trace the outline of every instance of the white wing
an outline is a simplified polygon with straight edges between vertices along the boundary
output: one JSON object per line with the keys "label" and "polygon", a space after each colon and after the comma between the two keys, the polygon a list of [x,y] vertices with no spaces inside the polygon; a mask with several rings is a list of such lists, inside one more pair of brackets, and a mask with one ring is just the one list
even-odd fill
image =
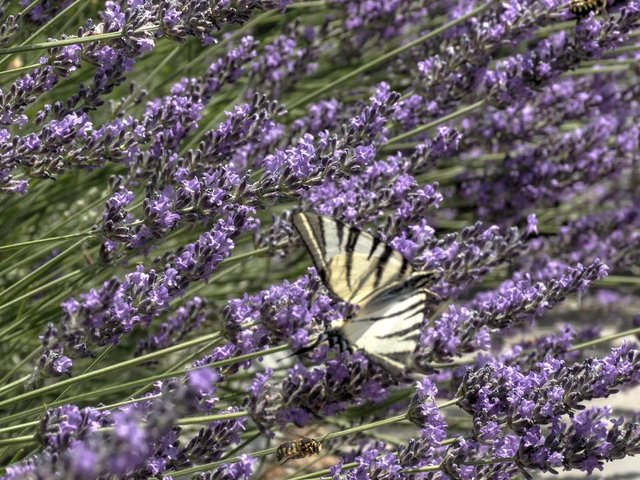
{"label": "white wing", "polygon": [[343,300],[360,306],[377,291],[410,277],[414,270],[408,261],[397,251],[367,233],[346,225],[332,218],[308,213],[296,213],[292,220],[311,256],[315,266],[325,284],[334,295]]}
{"label": "white wing", "polygon": [[345,323],[341,329],[344,336],[351,345],[364,350],[366,354],[393,373],[399,373],[407,369],[411,363],[411,356],[415,350],[419,335],[419,328],[423,320],[427,303],[428,295],[422,287],[423,276],[417,276],[399,285],[393,286],[376,294],[374,298],[358,311],[356,317]]}

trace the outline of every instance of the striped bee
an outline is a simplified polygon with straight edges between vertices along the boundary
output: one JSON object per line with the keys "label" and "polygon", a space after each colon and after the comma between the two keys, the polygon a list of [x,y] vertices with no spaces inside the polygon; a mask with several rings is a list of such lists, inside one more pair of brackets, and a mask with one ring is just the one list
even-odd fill
{"label": "striped bee", "polygon": [[276,452],[276,458],[279,463],[283,465],[290,460],[303,458],[318,454],[322,448],[322,443],[323,439],[319,441],[313,438],[303,436],[299,439],[295,441],[290,441],[282,443],[278,448]]}
{"label": "striped bee", "polygon": [[569,10],[578,17],[586,16],[589,12],[593,11],[597,14],[602,13],[606,15],[607,0],[570,0]]}

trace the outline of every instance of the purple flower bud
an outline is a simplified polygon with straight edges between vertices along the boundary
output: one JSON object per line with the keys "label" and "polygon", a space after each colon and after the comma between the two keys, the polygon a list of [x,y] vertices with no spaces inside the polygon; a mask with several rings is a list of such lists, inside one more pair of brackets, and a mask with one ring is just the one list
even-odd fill
{"label": "purple flower bud", "polygon": [[430,441],[437,443],[441,442],[446,437],[447,431],[447,425],[435,402],[435,397],[437,393],[437,388],[426,376],[422,380],[417,382],[416,387],[416,391],[408,408],[407,419],[413,423],[421,429],[422,436]]}
{"label": "purple flower bud", "polygon": [[253,469],[258,460],[246,454],[239,455],[239,461],[229,464],[222,465],[213,471],[205,473],[201,473],[196,476],[196,480],[251,480],[253,473]]}
{"label": "purple flower bud", "polygon": [[87,437],[91,433],[106,423],[108,412],[101,412],[93,408],[88,407],[81,409],[73,405],[67,405],[50,410],[48,410],[40,423],[40,436],[44,445],[58,451],[62,451],[74,444],[75,441]]}
{"label": "purple flower bud", "polygon": [[207,368],[203,368],[189,372],[187,376],[189,388],[190,388],[197,394],[203,396],[212,394],[215,390],[215,385],[218,381],[220,377],[218,373]]}

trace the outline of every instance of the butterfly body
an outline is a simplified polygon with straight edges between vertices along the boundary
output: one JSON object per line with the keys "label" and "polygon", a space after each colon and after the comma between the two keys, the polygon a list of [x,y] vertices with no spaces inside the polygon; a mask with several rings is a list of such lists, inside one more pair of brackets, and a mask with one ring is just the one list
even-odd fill
{"label": "butterfly body", "polygon": [[393,373],[405,371],[419,338],[419,327],[429,302],[437,298],[426,286],[434,280],[433,272],[416,271],[409,261],[393,248],[375,237],[328,217],[307,213],[298,213],[293,216],[293,222],[310,254],[322,280],[332,294],[339,299],[358,306],[358,312],[330,333],[342,335],[350,347],[364,350],[369,357]]}

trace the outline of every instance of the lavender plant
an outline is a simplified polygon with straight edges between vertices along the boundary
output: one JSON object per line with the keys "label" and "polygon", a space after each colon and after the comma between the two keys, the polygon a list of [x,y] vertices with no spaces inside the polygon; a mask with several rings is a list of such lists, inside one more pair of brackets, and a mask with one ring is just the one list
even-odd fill
{"label": "lavender plant", "polygon": [[[640,412],[632,399],[640,379],[640,303],[638,295],[640,160],[639,1],[619,0],[579,13],[561,1],[249,0],[143,0],[73,1],[0,1],[0,354],[0,476],[4,479],[385,479],[528,479],[565,470],[580,474],[633,470],[640,447]],[[314,222],[304,237],[299,218]]]}

